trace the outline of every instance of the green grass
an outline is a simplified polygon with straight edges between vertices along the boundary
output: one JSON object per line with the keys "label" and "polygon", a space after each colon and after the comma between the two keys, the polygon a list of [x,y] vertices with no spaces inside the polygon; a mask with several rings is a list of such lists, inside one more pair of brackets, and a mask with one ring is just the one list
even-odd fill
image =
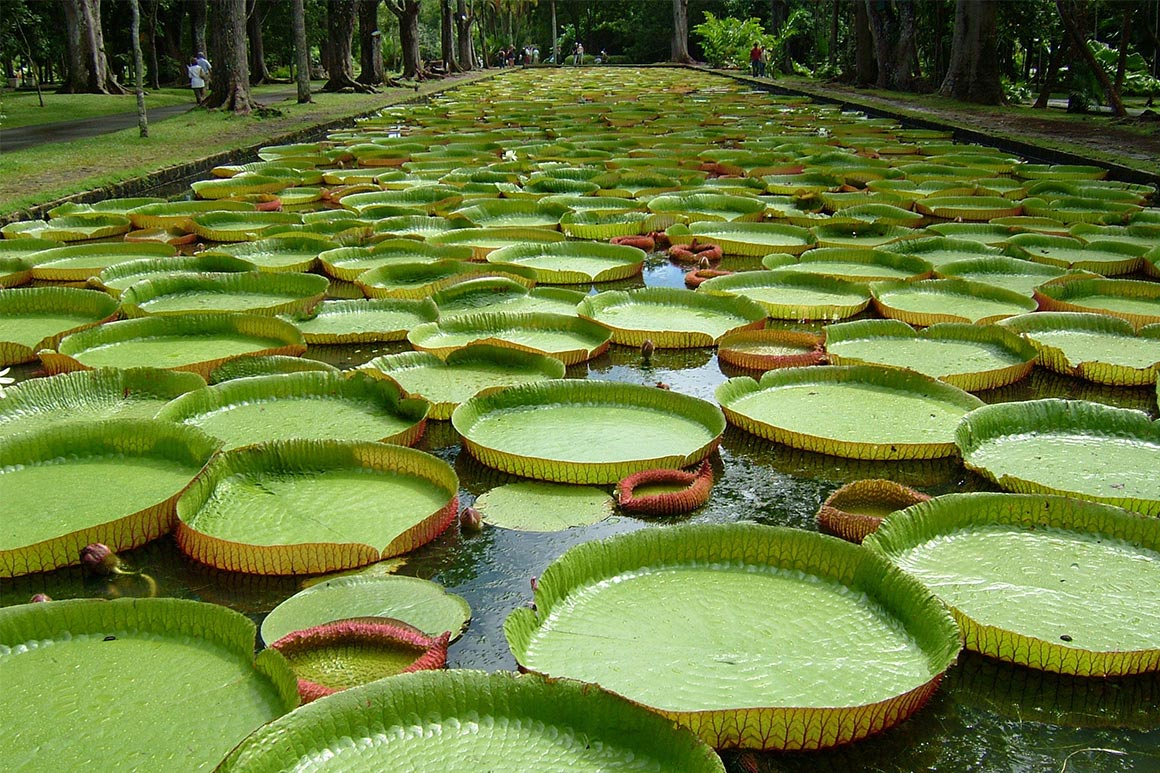
{"label": "green grass", "polygon": [[[41,124],[86,119],[112,114],[136,111],[136,94],[122,95],[60,94],[47,90],[43,93],[45,105],[41,108],[35,91],[7,92],[0,100],[0,129],[12,129]],[[178,89],[167,88],[146,93],[146,108],[151,109],[165,106],[194,103],[191,89]]]}
{"label": "green grass", "polygon": [[[275,143],[286,135],[328,123],[353,118],[416,96],[415,90],[395,88],[376,94],[313,94],[314,103],[299,105],[292,99],[275,105],[281,114],[263,117],[234,115],[217,111],[195,110],[149,125],[149,138],[139,138],[137,127],[86,139],[35,146],[2,154],[4,170],[0,199],[0,218],[70,195],[145,176],[163,169],[207,158],[223,152]],[[438,91],[450,83],[461,83],[495,73],[489,72],[471,74],[449,81],[436,81],[422,84],[417,95]],[[287,91],[294,86],[281,85],[254,90],[257,97],[272,90]]]}

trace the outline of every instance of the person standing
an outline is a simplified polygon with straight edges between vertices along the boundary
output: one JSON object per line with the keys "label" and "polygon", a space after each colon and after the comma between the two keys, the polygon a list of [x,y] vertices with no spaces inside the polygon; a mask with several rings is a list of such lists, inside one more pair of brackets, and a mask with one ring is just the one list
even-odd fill
{"label": "person standing", "polygon": [[750,52],[751,76],[758,77],[761,73],[763,50],[759,43],[755,42]]}
{"label": "person standing", "polygon": [[574,65],[578,66],[583,64],[584,48],[581,42],[577,42],[574,49]]}
{"label": "person standing", "polygon": [[212,67],[210,63],[206,58],[203,52],[198,51],[195,58],[197,65],[202,69],[202,78],[207,85],[210,80]]}
{"label": "person standing", "polygon": [[195,95],[195,99],[198,105],[202,104],[204,99],[206,83],[203,69],[198,63],[196,56],[193,56],[187,68],[187,73],[190,80],[190,85]]}

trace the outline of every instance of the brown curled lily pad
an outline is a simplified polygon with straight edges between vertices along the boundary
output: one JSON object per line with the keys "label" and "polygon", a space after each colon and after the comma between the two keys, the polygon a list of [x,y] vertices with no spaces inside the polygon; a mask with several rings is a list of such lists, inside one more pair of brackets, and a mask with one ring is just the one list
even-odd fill
{"label": "brown curled lily pad", "polygon": [[297,677],[298,691],[304,703],[352,687],[390,676],[418,671],[444,668],[446,662],[450,631],[433,638],[401,621],[385,618],[358,618],[337,621],[290,633],[271,644],[271,648],[282,653]]}
{"label": "brown curled lily pad", "polygon": [[847,484],[834,491],[823,503],[816,515],[817,524],[822,531],[842,538],[851,542],[860,543],[877,529],[885,518],[892,513],[922,501],[929,500],[929,496],[904,485],[885,479],[860,479]]}
{"label": "brown curled lily pad", "polygon": [[825,364],[826,360],[822,337],[816,333],[771,329],[734,332],[722,337],[718,343],[718,359],[722,362],[742,369],[763,371],[779,368]]}
{"label": "brown curled lily pad", "polygon": [[713,483],[713,475],[710,463],[706,458],[695,473],[669,469],[647,470],[632,474],[617,483],[617,503],[621,510],[636,515],[670,516],[685,513],[704,505],[708,501]]}

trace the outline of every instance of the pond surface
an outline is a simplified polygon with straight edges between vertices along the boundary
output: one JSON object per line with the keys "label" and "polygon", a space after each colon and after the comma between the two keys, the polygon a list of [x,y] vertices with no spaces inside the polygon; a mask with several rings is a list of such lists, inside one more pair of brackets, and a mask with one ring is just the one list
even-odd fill
{"label": "pond surface", "polygon": [[[724,756],[730,770],[834,771],[1129,771],[1160,770],[1160,676],[1107,680],[1062,677],[1004,664],[964,651],[929,704],[897,728],[847,747],[817,753],[730,753]],[[824,456],[777,445],[730,427],[712,460],[716,481],[709,504],[683,517],[643,519],[617,514],[595,525],[548,533],[518,532],[488,526],[479,534],[461,534],[455,527],[407,557],[399,572],[436,581],[468,600],[474,616],[465,634],[449,650],[449,667],[513,671],[516,667],[501,627],[509,612],[531,601],[531,581],[568,548],[589,540],[677,523],[729,523],[741,521],[816,530],[814,516],[823,500],[838,486],[862,478],[888,478],[931,494],[995,489],[986,480],[965,469],[958,459],[879,463]],[[220,603],[244,613],[258,623],[276,605],[300,589],[302,578],[275,578],[220,572],[182,557],[170,535],[122,556],[128,563],[153,575],[163,595]],[[605,355],[568,369],[568,377],[667,385],[674,391],[713,401],[716,387],[738,372],[720,364],[713,349],[659,349],[645,362],[637,349],[613,345]],[[986,403],[1054,397],[1087,399],[1157,414],[1155,390],[1104,387],[1037,369],[1016,385],[978,394]],[[23,603],[35,592],[58,598],[141,595],[146,589],[130,576],[113,583],[84,577],[78,567],[0,581],[0,605]],[[418,447],[451,463],[459,477],[461,506],[497,486],[518,479],[482,466],[463,452],[450,422],[431,422]],[[410,350],[406,343],[378,346],[312,347],[306,356],[350,369],[381,355]],[[602,285],[597,288],[684,287],[684,271],[654,253],[640,279]],[[775,322],[770,326],[819,331],[822,324]],[[34,365],[13,367],[17,381],[38,375]]]}

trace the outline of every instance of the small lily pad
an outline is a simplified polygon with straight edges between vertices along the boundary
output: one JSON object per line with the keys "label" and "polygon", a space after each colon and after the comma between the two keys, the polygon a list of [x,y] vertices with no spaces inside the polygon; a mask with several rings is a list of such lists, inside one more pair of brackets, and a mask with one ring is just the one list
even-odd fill
{"label": "small lily pad", "polygon": [[492,489],[476,499],[474,505],[482,514],[485,522],[492,525],[520,531],[551,532],[599,522],[612,514],[615,502],[604,490],[592,487],[539,482],[518,482]]}

